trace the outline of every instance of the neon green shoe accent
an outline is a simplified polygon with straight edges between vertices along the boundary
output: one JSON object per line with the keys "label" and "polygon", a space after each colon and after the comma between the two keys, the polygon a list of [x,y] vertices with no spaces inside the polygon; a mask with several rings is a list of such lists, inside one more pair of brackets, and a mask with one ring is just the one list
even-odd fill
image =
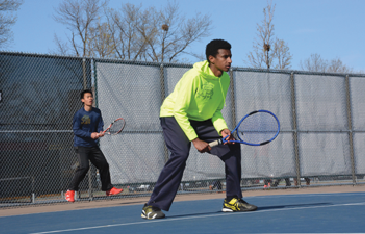
{"label": "neon green shoe accent", "polygon": [[257,209],[257,206],[250,204],[246,202],[241,199],[234,198],[228,202],[227,201],[226,199],[225,199],[222,211],[227,212],[238,212],[249,211],[253,211]]}
{"label": "neon green shoe accent", "polygon": [[161,219],[165,218],[165,214],[159,208],[151,206],[152,205],[148,206],[146,202],[143,207],[142,209],[141,216],[142,219],[149,219],[147,220],[156,219]]}

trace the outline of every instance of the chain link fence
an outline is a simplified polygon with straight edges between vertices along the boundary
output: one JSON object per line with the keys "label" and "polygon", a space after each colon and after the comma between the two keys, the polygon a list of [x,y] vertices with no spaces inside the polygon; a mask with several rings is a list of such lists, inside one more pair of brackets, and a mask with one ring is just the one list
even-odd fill
{"label": "chain link fence", "polygon": [[[163,64],[114,60],[0,52],[0,208],[64,202],[64,194],[78,164],[73,147],[72,119],[74,114],[82,105],[79,96],[83,89],[90,88],[95,91],[95,105],[102,110],[105,125],[120,117],[126,119],[127,125],[121,135],[101,137],[100,146],[110,165],[112,184],[125,189],[122,195],[110,198],[102,190],[97,170],[93,166],[80,186],[77,196],[78,201],[101,199],[130,198],[150,195],[169,153],[165,146],[159,121],[159,109],[165,97],[170,94],[183,74],[191,68],[193,64]],[[307,186],[305,178],[310,178],[310,186],[363,183],[365,168],[364,144],[365,140],[365,111],[364,76],[349,74],[325,74],[290,71],[273,71],[233,68],[230,73],[231,84],[223,114],[231,130],[245,114],[257,109],[267,109],[277,114],[281,124],[281,133],[272,143],[259,147],[242,146],[242,189],[262,189],[265,182],[284,179],[291,181],[293,186]],[[178,194],[221,192],[225,190],[225,167],[219,158],[208,154],[201,154],[192,147],[183,178]],[[285,188],[283,180],[277,188]]]}
{"label": "chain link fence", "polygon": [[[72,177],[77,164],[77,158],[72,145],[73,138],[72,123],[74,113],[82,106],[79,99],[80,93],[84,88],[91,88],[91,66],[90,59],[13,53],[0,53],[0,87],[1,93],[0,110],[0,132],[1,136],[0,143],[0,205],[13,204],[34,203],[38,200],[58,199],[53,194],[61,195],[62,191],[67,188],[68,182]],[[89,188],[88,183],[83,183],[82,188]]]}

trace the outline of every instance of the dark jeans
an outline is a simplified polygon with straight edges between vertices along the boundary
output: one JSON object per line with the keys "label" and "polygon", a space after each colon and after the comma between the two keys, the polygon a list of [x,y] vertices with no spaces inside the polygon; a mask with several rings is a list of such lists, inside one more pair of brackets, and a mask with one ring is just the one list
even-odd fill
{"label": "dark jeans", "polygon": [[[173,116],[169,118],[161,118],[160,120],[163,131],[166,146],[170,152],[170,156],[163,169],[157,181],[148,205],[152,205],[161,209],[168,211],[176,195],[183,176],[191,145],[191,143]],[[226,182],[226,189],[227,197],[233,197],[242,198],[240,183],[241,175],[241,153],[239,144],[231,145],[220,145],[212,148],[210,154],[218,156],[221,160],[225,162]],[[197,121],[190,121],[191,126],[193,127],[199,138],[209,143],[219,138],[221,138],[212,124],[211,120],[201,122]]]}
{"label": "dark jeans", "polygon": [[89,169],[89,159],[92,164],[96,166],[99,171],[101,179],[102,185],[102,190],[106,191],[112,188],[112,187],[109,169],[109,165],[104,155],[98,146],[93,147],[74,147],[79,160],[79,165],[73,178],[69,185],[68,190],[78,190],[80,182],[84,179]]}

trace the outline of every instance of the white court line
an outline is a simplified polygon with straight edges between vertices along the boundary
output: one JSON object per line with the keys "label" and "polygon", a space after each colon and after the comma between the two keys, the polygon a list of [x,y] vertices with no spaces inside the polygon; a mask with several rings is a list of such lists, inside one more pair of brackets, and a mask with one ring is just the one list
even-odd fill
{"label": "white court line", "polygon": [[[338,193],[318,194],[299,194],[279,195],[270,195],[270,199],[273,198],[292,197],[314,197],[319,196],[317,197],[326,196],[354,196],[365,195],[365,192],[361,191],[362,192],[344,193]],[[267,200],[269,196],[253,196],[251,197],[244,197],[241,199],[247,200],[252,198],[259,199],[263,199]],[[39,212],[37,213],[33,213],[15,214],[10,216],[22,216],[36,214],[42,213],[44,212]],[[92,208],[82,208],[77,210],[99,209],[103,209],[107,207],[94,207]],[[195,200],[198,201],[208,201],[217,200],[221,201],[223,199],[204,199],[202,200]],[[71,210],[60,210],[58,211],[52,211],[52,213],[59,212],[67,212]],[[174,201],[174,203],[184,202],[188,202],[186,201]],[[0,216],[0,218],[6,217],[4,216]],[[134,206],[132,205],[127,205],[130,206]],[[139,205],[134,205],[137,206],[141,206]]]}
{"label": "white court line", "polygon": [[[279,195],[270,195],[270,199],[273,198],[291,197],[324,197],[328,196],[332,197],[337,196],[358,196],[365,195],[365,192],[360,192],[356,193],[337,193],[319,194],[297,194]],[[268,196],[256,196],[252,197],[243,197],[243,199],[255,198],[267,199]]]}
{"label": "white court line", "polygon": [[251,212],[231,212],[215,214],[206,215],[198,216],[194,215],[189,217],[183,218],[167,219],[163,219],[155,220],[148,222],[148,221],[120,224],[119,224],[99,226],[80,228],[71,229],[59,230],[43,232],[31,233],[32,234],[40,234],[57,233],[75,231],[98,229],[111,227],[124,226],[136,225],[147,224],[154,224],[157,222],[168,222],[172,221],[189,220],[199,218],[203,218],[215,216],[230,215],[246,214],[250,214],[252,215],[257,213],[270,212],[278,211],[297,210],[305,209],[322,208],[334,207],[345,206],[354,206],[365,205],[365,202],[361,203],[353,203],[345,204],[327,205],[319,206],[303,207],[278,209],[262,210],[255,211]]}

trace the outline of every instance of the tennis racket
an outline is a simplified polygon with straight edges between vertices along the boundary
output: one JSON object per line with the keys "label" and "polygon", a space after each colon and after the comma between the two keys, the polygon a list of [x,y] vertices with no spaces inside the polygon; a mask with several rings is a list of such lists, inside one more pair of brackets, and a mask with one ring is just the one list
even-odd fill
{"label": "tennis racket", "polygon": [[125,120],[123,118],[119,118],[117,119],[111,123],[107,129],[103,131],[104,134],[117,135],[117,134],[122,132],[126,124]]}
{"label": "tennis racket", "polygon": [[[261,146],[269,143],[277,137],[280,131],[280,123],[276,115],[270,111],[264,110],[257,110],[245,115],[240,121],[235,128],[231,133],[235,136],[236,140],[228,140],[231,142],[243,144],[253,146]],[[229,136],[224,137],[226,138],[222,138],[209,143],[209,146],[212,147],[223,144],[229,141],[225,139]]]}

